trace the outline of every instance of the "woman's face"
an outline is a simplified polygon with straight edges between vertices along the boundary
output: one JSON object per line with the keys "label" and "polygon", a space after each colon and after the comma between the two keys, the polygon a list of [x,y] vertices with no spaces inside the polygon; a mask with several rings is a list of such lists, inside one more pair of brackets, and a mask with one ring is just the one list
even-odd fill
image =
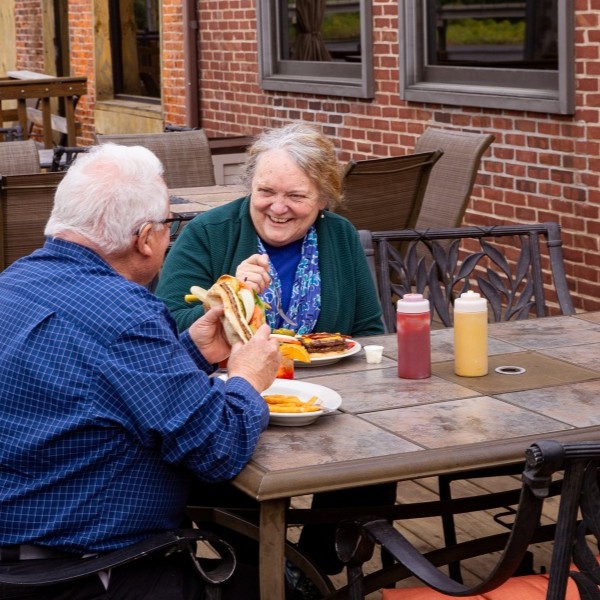
{"label": "woman's face", "polygon": [[320,199],[317,187],[297,165],[284,149],[264,152],[258,159],[255,175],[252,181],[252,192],[250,206],[250,213],[254,226],[262,240],[273,246],[280,247],[302,238],[316,219],[320,210],[326,207]]}

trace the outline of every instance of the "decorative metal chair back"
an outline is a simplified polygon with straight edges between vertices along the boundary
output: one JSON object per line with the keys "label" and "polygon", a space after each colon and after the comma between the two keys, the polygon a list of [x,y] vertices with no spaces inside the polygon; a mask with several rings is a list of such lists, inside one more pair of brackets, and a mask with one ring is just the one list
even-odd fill
{"label": "decorative metal chair back", "polygon": [[433,151],[394,157],[348,162],[344,176],[344,205],[335,211],[350,220],[357,229],[378,230],[386,228],[402,229],[412,227],[416,224],[431,170],[443,153]]}
{"label": "decorative metal chair back", "polygon": [[[450,596],[471,597],[498,589],[492,597],[510,599],[525,596],[516,577],[512,578],[530,544],[548,539],[548,531],[554,540],[549,581],[545,575],[532,575],[540,581],[530,584],[529,591],[538,591],[547,585],[546,600],[564,600],[570,575],[582,599],[599,599],[600,569],[597,559],[586,538],[586,534],[593,534],[596,546],[600,540],[600,492],[599,488],[600,446],[598,442],[577,442],[565,444],[543,440],[531,445],[526,452],[526,463],[522,475],[521,495],[511,532],[461,543],[422,555],[392,524],[394,514],[384,518],[371,515],[342,522],[338,528],[336,545],[338,554],[348,569],[348,588],[341,589],[332,598],[362,599],[370,592],[383,587],[389,588],[396,582],[416,575],[426,586],[382,590],[384,600],[439,599],[440,593]],[[455,581],[437,568],[449,562],[502,550],[500,557],[483,581],[471,587]],[[557,526],[539,524],[544,501],[551,493],[554,475],[564,470]],[[386,549],[397,563],[391,568],[374,572],[363,578],[362,565],[371,558],[375,543]],[[569,573],[572,559],[579,571]],[[539,592],[531,597],[544,597]],[[578,521],[578,510],[583,518]],[[578,597],[576,592],[569,597]]]}
{"label": "decorative metal chair back", "polygon": [[[444,326],[451,326],[453,321],[452,308],[454,299],[463,292],[473,288],[489,300],[492,321],[503,321],[525,319],[532,315],[539,317],[548,315],[547,301],[550,296],[556,303],[562,314],[573,314],[574,310],[565,276],[559,224],[552,222],[542,224],[393,231],[372,232],[376,255],[379,289],[385,323],[389,331],[395,331],[395,300],[410,292],[419,292],[429,298],[433,316],[438,318]],[[544,266],[549,267],[552,294],[549,284],[545,285]],[[545,239],[548,253],[542,254],[541,239]]]}
{"label": "decorative metal chair back", "polygon": [[111,142],[127,146],[140,145],[152,150],[163,163],[165,180],[169,189],[178,188],[215,185],[214,169],[208,140],[203,130],[191,130],[145,134],[98,134],[97,138],[99,143]]}
{"label": "decorative metal chair back", "polygon": [[419,229],[462,226],[462,222],[480,166],[482,156],[495,139],[493,135],[470,132],[428,128],[417,141],[414,152],[423,152],[437,150],[443,151],[443,155],[431,171],[419,215],[415,227]]}
{"label": "decorative metal chair back", "polygon": [[13,141],[0,143],[0,176],[16,175],[39,174],[41,171],[39,154],[37,145],[32,139],[25,141]]}

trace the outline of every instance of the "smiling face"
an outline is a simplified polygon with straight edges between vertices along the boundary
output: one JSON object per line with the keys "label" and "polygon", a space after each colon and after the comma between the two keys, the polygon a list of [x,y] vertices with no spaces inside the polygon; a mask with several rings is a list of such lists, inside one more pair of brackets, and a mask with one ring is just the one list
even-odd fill
{"label": "smiling face", "polygon": [[255,174],[252,183],[252,190],[250,206],[250,213],[254,226],[262,240],[270,245],[279,247],[303,238],[306,233],[317,217],[320,210],[325,209],[325,203],[320,200],[318,187],[307,177],[305,172],[298,166],[285,150],[269,150],[258,158]]}

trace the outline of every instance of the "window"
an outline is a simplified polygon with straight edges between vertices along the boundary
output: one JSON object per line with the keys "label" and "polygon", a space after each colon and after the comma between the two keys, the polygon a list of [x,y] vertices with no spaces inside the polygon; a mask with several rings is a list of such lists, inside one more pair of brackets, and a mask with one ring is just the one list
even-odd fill
{"label": "window", "polygon": [[130,97],[147,100],[160,98],[160,61],[159,0],[109,0],[110,34],[110,42],[113,70],[114,97]]}
{"label": "window", "polygon": [[400,94],[403,99],[412,101],[565,114],[572,114],[574,110],[574,0],[475,0],[400,0]]}
{"label": "window", "polygon": [[259,74],[262,88],[268,90],[303,92],[314,94],[369,98],[373,97],[371,0],[259,0]]}

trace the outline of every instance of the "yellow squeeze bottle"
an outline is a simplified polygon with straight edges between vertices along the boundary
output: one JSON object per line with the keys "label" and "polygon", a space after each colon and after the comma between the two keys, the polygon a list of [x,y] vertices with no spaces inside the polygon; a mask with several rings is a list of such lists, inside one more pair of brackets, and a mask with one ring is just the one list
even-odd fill
{"label": "yellow squeeze bottle", "polygon": [[485,376],[488,372],[488,318],[487,301],[476,292],[467,291],[454,301],[454,342],[455,374],[460,376],[471,377]]}

